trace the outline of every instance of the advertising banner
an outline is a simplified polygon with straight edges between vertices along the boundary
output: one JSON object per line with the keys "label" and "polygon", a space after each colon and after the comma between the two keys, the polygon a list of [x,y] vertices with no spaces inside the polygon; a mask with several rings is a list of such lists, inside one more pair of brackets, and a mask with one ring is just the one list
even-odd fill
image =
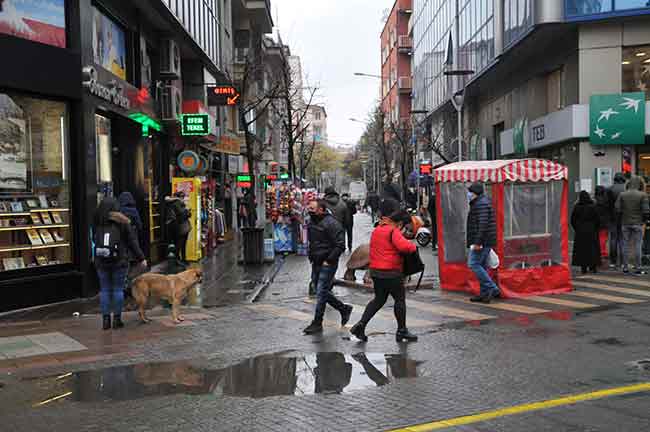
{"label": "advertising banner", "polygon": [[645,121],[646,111],[645,94],[642,92],[630,93],[599,95],[593,95],[590,99],[590,140],[592,145],[643,145],[645,141]]}
{"label": "advertising banner", "polygon": [[62,48],[66,48],[65,5],[65,0],[2,0],[0,4],[0,33],[6,34]]}
{"label": "advertising banner", "polygon": [[93,48],[94,62],[98,65],[111,72],[121,79],[126,80],[126,55],[125,32],[121,27],[109,18],[100,12],[97,8],[93,8]]}

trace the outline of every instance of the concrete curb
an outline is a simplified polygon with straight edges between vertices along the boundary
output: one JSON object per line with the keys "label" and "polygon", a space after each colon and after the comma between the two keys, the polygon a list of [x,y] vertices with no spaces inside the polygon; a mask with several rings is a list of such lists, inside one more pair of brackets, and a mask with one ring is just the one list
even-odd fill
{"label": "concrete curb", "polygon": [[255,303],[266,289],[272,284],[275,278],[281,269],[285,261],[285,256],[278,256],[275,261],[273,265],[265,274],[262,282],[258,285],[250,296],[246,301],[250,304]]}

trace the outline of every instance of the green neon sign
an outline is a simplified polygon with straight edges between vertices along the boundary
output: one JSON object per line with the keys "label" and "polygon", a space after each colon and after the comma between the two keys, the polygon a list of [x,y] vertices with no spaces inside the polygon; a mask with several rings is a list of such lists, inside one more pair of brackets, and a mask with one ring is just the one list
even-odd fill
{"label": "green neon sign", "polygon": [[287,173],[282,173],[279,178],[281,179],[279,180],[289,180],[290,178],[289,174]]}
{"label": "green neon sign", "polygon": [[160,132],[162,128],[160,123],[155,120],[147,115],[143,113],[133,113],[129,115],[130,119],[142,125],[142,136],[147,137],[149,136],[150,128]]}
{"label": "green neon sign", "polygon": [[209,114],[182,114],[181,117],[181,135],[186,136],[204,136],[210,133]]}

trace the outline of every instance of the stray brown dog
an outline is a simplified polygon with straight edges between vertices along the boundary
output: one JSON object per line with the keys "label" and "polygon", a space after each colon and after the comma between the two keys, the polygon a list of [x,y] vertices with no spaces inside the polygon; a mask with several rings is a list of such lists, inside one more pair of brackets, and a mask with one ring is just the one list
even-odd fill
{"label": "stray brown dog", "polygon": [[179,313],[179,308],[182,301],[186,296],[190,288],[202,280],[202,269],[194,268],[185,271],[175,275],[167,275],[152,273],[148,273],[140,276],[134,281],[132,289],[132,294],[138,306],[139,316],[143,323],[148,323],[150,320],[146,317],[145,310],[148,300],[151,296],[164,299],[171,303],[172,307],[171,311],[173,322],[177,324],[185,320]]}

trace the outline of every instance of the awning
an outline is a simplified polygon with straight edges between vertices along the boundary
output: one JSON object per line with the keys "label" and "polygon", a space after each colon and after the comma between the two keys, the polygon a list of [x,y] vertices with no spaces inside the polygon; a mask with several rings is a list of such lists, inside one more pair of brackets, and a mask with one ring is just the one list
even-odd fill
{"label": "awning", "polygon": [[433,171],[436,182],[489,182],[493,183],[512,182],[545,182],[568,179],[568,168],[560,164],[551,161],[540,159],[525,159],[519,160],[475,161],[460,162],[446,165]]}

